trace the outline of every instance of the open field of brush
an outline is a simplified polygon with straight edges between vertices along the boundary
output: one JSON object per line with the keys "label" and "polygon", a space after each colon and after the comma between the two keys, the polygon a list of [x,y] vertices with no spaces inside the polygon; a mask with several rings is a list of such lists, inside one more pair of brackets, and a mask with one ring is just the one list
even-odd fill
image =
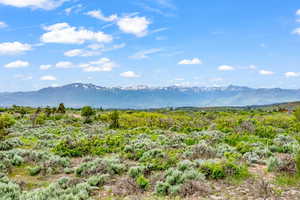
{"label": "open field of brush", "polygon": [[165,109],[148,111],[126,110],[113,111],[85,107],[81,109],[66,109],[62,103],[58,108],[33,108],[16,106],[0,109],[0,200],[81,200],[144,199],[148,200],[179,199],[210,199],[217,200],[270,199],[295,200],[300,198],[300,108],[289,111],[274,107],[270,110],[256,109],[221,110],[216,109],[206,110],[181,110]]}

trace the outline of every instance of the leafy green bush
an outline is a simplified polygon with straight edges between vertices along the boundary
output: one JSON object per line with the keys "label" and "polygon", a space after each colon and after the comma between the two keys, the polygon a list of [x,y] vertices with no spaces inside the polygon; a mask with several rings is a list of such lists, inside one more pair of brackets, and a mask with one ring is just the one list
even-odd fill
{"label": "leafy green bush", "polygon": [[216,161],[210,160],[212,161],[207,160],[209,161],[204,161],[200,166],[200,170],[207,178],[216,179],[222,179],[227,177],[240,178],[246,177],[248,175],[248,171],[246,167],[246,166],[235,164],[234,162],[228,161]]}
{"label": "leafy green bush", "polygon": [[109,127],[113,129],[115,129],[120,128],[119,119],[119,115],[118,111],[113,111],[110,115],[110,122],[111,120]]}
{"label": "leafy green bush", "polygon": [[81,116],[85,117],[85,123],[90,123],[91,121],[91,115],[92,117],[95,113],[93,109],[89,106],[86,106],[82,108],[81,111]]}
{"label": "leafy green bush", "polygon": [[11,126],[15,124],[16,121],[14,119],[11,115],[7,114],[0,114],[0,141],[1,139],[1,138],[5,136],[7,132],[6,133],[6,129],[11,127]]}
{"label": "leafy green bush", "polygon": [[297,107],[294,112],[294,115],[297,121],[300,122],[300,107]]}
{"label": "leafy green bush", "polygon": [[37,167],[32,167],[28,168],[29,174],[32,176],[38,175],[41,171],[41,167],[39,166],[35,166]]}
{"label": "leafy green bush", "polygon": [[137,177],[136,182],[141,189],[145,190],[149,187],[150,181],[142,175],[141,175]]}

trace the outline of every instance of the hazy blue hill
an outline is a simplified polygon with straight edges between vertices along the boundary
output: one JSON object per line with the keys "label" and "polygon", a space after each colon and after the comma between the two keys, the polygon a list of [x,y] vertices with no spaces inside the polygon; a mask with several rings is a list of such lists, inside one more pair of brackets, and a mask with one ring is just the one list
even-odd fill
{"label": "hazy blue hill", "polygon": [[27,92],[4,93],[0,93],[0,106],[10,106],[14,104],[28,106],[55,106],[63,101],[68,107],[80,107],[86,105],[90,105],[95,107],[114,108],[149,108],[166,107],[170,106],[174,107],[193,106],[197,107],[210,106],[234,106],[257,105],[271,104],[281,102],[295,101],[300,100],[300,90],[282,89],[278,88],[266,89],[256,89],[245,87],[234,86],[222,87],[178,87],[174,86],[168,87],[160,87],[154,88],[143,86],[123,88],[109,88],[88,84],[75,83],[59,87],[51,87],[42,89],[37,91]]}

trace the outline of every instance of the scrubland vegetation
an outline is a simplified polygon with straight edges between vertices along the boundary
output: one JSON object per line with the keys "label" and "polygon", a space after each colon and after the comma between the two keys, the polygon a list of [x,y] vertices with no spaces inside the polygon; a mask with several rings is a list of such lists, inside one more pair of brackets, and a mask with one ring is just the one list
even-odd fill
{"label": "scrubland vegetation", "polygon": [[300,108],[290,113],[276,109],[268,110],[254,109],[224,110],[179,110],[166,109],[147,111],[122,110],[118,111],[95,109],[87,106],[81,109],[66,109],[62,103],[58,108],[32,108],[16,106],[0,109],[0,200],[44,200],[133,199],[300,199]]}

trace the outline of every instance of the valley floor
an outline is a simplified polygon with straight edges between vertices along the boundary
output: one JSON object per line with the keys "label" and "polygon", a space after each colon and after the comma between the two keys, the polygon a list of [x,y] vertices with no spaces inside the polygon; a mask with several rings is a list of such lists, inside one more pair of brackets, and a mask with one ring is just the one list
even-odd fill
{"label": "valley floor", "polygon": [[44,109],[38,112],[33,108],[27,108],[26,112],[21,114],[19,108],[3,109],[0,119],[0,200],[84,200],[88,199],[99,200],[129,199],[136,200],[144,199],[149,200],[211,199],[216,200],[266,200],[295,200],[300,199],[300,122],[297,115],[276,111],[251,110],[219,111],[158,110],[153,112],[135,111],[112,111],[94,110],[89,117],[80,110],[68,109],[66,113],[49,113]]}

